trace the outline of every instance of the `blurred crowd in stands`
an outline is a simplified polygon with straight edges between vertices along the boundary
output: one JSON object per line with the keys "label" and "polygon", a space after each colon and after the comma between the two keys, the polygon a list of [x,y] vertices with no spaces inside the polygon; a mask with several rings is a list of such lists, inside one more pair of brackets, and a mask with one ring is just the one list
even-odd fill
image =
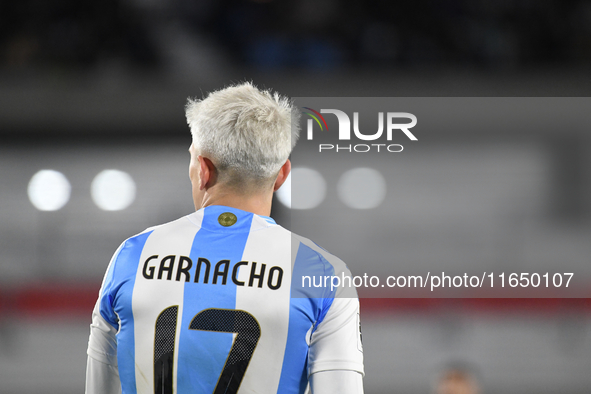
{"label": "blurred crowd in stands", "polygon": [[4,69],[43,68],[86,71],[113,62],[137,69],[160,70],[167,55],[167,42],[160,37],[163,27],[177,26],[185,35],[197,37],[223,53],[228,63],[266,70],[329,70],[359,67],[475,67],[497,69],[525,68],[535,66],[579,66],[591,63],[591,0],[419,0],[398,3],[386,0],[355,1],[351,0],[250,1],[245,0],[105,0],[100,2],[84,0],[20,0],[0,2],[0,67]]}

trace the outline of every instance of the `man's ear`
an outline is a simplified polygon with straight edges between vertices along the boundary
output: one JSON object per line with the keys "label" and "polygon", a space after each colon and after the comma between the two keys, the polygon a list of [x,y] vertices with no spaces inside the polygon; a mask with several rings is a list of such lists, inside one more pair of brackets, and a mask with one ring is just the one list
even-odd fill
{"label": "man's ear", "polygon": [[209,188],[215,184],[216,178],[216,168],[212,161],[206,157],[200,155],[198,156],[199,166],[199,189],[202,190]]}
{"label": "man's ear", "polygon": [[291,170],[291,163],[289,159],[288,159],[281,168],[276,179],[273,190],[274,191],[278,190],[283,184],[286,180]]}

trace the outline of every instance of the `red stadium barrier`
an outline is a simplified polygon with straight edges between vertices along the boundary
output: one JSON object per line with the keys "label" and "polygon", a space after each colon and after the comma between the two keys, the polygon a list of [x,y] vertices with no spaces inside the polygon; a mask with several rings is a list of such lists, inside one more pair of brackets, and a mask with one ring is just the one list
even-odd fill
{"label": "red stadium barrier", "polygon": [[[396,314],[433,314],[452,311],[473,314],[510,314],[514,313],[549,314],[557,314],[573,312],[586,314],[591,312],[591,298],[360,298],[361,313],[365,315]],[[96,282],[76,283],[49,283],[42,282],[27,284],[11,288],[0,289],[0,317],[7,315],[26,317],[85,318],[90,320],[90,315],[97,298],[100,284]]]}
{"label": "red stadium barrier", "polygon": [[478,314],[505,314],[526,313],[548,315],[572,312],[583,313],[591,313],[591,299],[587,298],[397,298],[360,298],[361,314],[405,314],[412,313],[429,314],[454,311],[463,313]]}
{"label": "red stadium barrier", "polygon": [[100,283],[93,282],[83,283],[40,283],[31,283],[17,287],[0,290],[0,315],[10,314],[25,317],[54,317],[58,318],[73,317],[77,318],[84,317],[89,318],[92,310],[97,299]]}

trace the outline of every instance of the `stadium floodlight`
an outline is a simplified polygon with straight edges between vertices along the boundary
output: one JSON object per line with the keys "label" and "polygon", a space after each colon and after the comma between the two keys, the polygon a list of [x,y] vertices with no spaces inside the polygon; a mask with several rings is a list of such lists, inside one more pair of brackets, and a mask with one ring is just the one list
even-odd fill
{"label": "stadium floodlight", "polygon": [[67,204],[69,200],[71,191],[71,186],[67,178],[60,172],[48,169],[44,169],[37,172],[31,179],[28,185],[28,197],[34,207],[41,211],[57,211]]}
{"label": "stadium floodlight", "polygon": [[371,168],[355,168],[344,173],[339,180],[337,187],[338,195],[342,202],[351,208],[358,209],[370,209],[378,207],[384,200],[386,193],[386,182],[380,172]]}
{"label": "stadium floodlight", "polygon": [[127,173],[119,170],[109,169],[101,172],[93,179],[91,186],[91,195],[93,200],[98,207],[106,211],[114,211],[123,210],[134,202],[136,191],[136,185],[131,176]]}

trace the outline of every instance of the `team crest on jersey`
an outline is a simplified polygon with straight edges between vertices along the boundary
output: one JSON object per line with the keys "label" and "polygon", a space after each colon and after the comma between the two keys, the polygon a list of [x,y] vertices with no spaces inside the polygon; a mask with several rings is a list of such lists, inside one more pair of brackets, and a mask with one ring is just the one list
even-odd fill
{"label": "team crest on jersey", "polygon": [[218,217],[218,221],[221,225],[225,227],[229,227],[233,225],[237,222],[237,218],[236,215],[230,212],[226,212],[222,214]]}

